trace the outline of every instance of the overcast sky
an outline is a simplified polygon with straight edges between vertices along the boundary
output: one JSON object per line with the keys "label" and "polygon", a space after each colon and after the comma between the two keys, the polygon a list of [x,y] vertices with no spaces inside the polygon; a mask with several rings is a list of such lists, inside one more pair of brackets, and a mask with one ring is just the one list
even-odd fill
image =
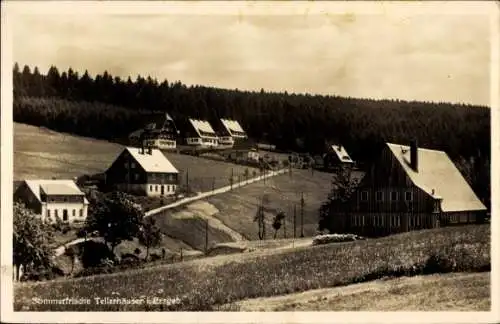
{"label": "overcast sky", "polygon": [[313,15],[268,16],[230,15],[223,16],[205,15],[120,15],[27,15],[15,17],[13,33],[13,59],[23,65],[38,66],[43,73],[52,63],[63,71],[69,67],[79,71],[87,69],[93,75],[106,70],[112,74],[124,77],[142,75],[186,83],[252,90],[262,89],[303,93],[305,92],[365,98],[395,98],[411,100],[445,101],[489,105],[489,69],[490,52],[489,19],[483,15],[416,15],[412,17],[388,17],[384,15]]}

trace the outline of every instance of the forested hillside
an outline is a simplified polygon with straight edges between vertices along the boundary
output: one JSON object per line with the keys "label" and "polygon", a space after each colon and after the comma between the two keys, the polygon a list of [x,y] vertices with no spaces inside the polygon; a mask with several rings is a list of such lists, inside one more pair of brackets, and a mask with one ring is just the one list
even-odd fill
{"label": "forested hillside", "polygon": [[[460,170],[474,174],[489,169],[490,153],[490,108],[459,104],[362,99],[327,96],[245,91],[221,89],[202,86],[188,86],[178,82],[161,81],[141,76],[124,80],[105,72],[92,78],[87,72],[81,75],[71,69],[61,72],[55,67],[51,67],[46,75],[41,75],[37,67],[24,66],[22,71],[17,63],[14,67],[14,120],[76,134],[111,140],[128,135],[132,131],[142,126],[152,112],[168,112],[175,120],[190,117],[212,120],[222,117],[238,119],[250,136],[259,141],[269,141],[281,149],[319,153],[327,139],[342,143],[357,161],[368,162],[375,158],[383,142],[407,143],[412,139],[417,139],[420,146],[445,151],[455,160],[465,165]],[[487,190],[486,182],[477,180],[476,190]]]}

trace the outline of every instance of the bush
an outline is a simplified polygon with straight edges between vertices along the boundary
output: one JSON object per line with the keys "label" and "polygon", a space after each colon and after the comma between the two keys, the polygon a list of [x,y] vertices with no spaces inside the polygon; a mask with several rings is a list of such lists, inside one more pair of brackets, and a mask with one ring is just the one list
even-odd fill
{"label": "bush", "polygon": [[366,239],[362,237],[354,234],[321,234],[323,235],[318,235],[313,238],[313,245],[318,245],[334,243],[343,242],[355,241],[359,240],[363,240]]}
{"label": "bush", "polygon": [[64,272],[59,268],[57,267],[53,267],[49,269],[37,269],[31,270],[23,274],[21,281],[36,281],[51,280],[64,276]]}

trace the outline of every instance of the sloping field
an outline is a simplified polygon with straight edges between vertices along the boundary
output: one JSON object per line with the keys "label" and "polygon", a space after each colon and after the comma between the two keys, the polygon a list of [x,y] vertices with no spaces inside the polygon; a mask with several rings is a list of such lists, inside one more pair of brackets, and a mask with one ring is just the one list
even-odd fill
{"label": "sloping field", "polygon": [[173,238],[181,241],[200,251],[204,251],[207,237],[206,232],[208,228],[208,247],[217,243],[237,241],[242,240],[241,235],[225,225],[216,218],[212,216],[219,211],[211,205],[203,201],[198,201],[182,207],[170,209],[150,217],[154,218],[157,225],[161,228],[162,232]]}
{"label": "sloping field", "polygon": [[54,177],[63,178],[71,178],[87,174],[102,172],[107,168],[121,150],[123,146],[105,141],[75,136],[69,134],[59,133],[43,128],[18,123],[14,123],[14,180],[21,180],[27,178],[50,178]]}
{"label": "sloping field", "polygon": [[250,299],[233,304],[225,305],[220,309],[247,311],[384,311],[489,311],[491,307],[490,290],[490,281],[491,271],[482,273],[457,273],[410,277],[404,277],[395,279],[381,280],[333,288],[313,290],[299,293],[267,298]]}
{"label": "sloping field", "polygon": [[[57,280],[46,282],[16,284],[14,290],[14,310],[47,311],[86,311],[203,310],[217,309],[217,306],[253,298],[277,296],[317,289],[329,288],[378,279],[389,276],[419,275],[451,271],[458,272],[491,271],[490,247],[490,225],[469,226],[412,232],[378,239],[275,251],[271,250],[212,257],[114,274],[88,277],[79,279]],[[58,299],[74,296],[85,298],[117,296],[124,298],[158,297],[178,301],[171,304],[114,304],[98,305],[94,303],[75,305],[41,304],[32,303],[33,298]]]}
{"label": "sloping field", "polygon": [[[272,225],[274,217],[278,209],[282,209],[286,215],[286,222],[278,232],[277,238],[288,238],[293,237],[293,216],[294,204],[296,208],[296,238],[301,236],[301,225],[300,204],[301,194],[304,193],[304,216],[303,220],[305,236],[313,236],[317,230],[319,209],[321,205],[327,198],[328,194],[331,190],[332,174],[317,171],[299,170],[294,169],[291,176],[287,174],[273,177],[265,181],[261,181],[232,191],[209,198],[208,201],[220,211],[215,216],[228,226],[240,233],[249,240],[258,240],[258,227],[254,220],[260,201],[264,195],[268,197],[270,202],[266,204],[266,238],[273,238],[274,232]],[[355,177],[360,177],[361,173],[357,173]]]}
{"label": "sloping field", "polygon": [[[123,146],[115,143],[56,132],[43,128],[24,124],[14,123],[14,180],[20,180],[28,178],[71,178],[87,174],[103,172],[107,169],[122,150]],[[214,183],[216,188],[228,185],[232,171],[237,181],[238,175],[243,175],[247,167],[225,162],[208,160],[192,156],[164,152],[167,157],[181,173],[182,185],[185,185],[188,177],[190,186],[193,191],[200,191],[211,190]],[[254,169],[248,167],[250,175]]]}

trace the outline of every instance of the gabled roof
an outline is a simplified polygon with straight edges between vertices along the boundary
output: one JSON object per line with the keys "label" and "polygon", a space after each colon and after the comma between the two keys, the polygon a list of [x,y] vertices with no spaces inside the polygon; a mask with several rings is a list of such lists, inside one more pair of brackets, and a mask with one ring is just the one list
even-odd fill
{"label": "gabled roof", "polygon": [[200,137],[211,136],[215,138],[216,134],[214,130],[208,121],[193,119],[190,118],[189,121],[197,133]]}
{"label": "gabled roof", "polygon": [[[59,179],[61,180],[51,180],[42,179],[40,180],[25,180],[26,185],[38,200],[41,201],[41,193],[45,193],[47,195],[60,195],[85,196],[85,194],[81,191],[73,180]],[[87,199],[85,197],[83,202],[88,203]]]}
{"label": "gabled roof", "polygon": [[164,129],[168,124],[169,122],[175,129],[176,127],[174,121],[168,113],[166,113],[161,115],[155,122],[153,122],[146,124],[144,128],[139,129],[133,132],[129,135],[129,138],[136,137],[140,137],[142,133],[146,130],[151,131],[160,131]]}
{"label": "gabled roof", "polygon": [[343,146],[339,145],[331,145],[331,150],[337,155],[338,159],[344,163],[354,163],[354,162],[349,155]]}
{"label": "gabled roof", "polygon": [[487,210],[485,206],[478,198],[458,169],[445,152],[434,150],[418,148],[418,173],[410,167],[410,147],[402,145],[387,143],[387,145],[414,185],[418,187],[431,196],[437,199],[442,199],[441,207],[443,212]]}
{"label": "gabled roof", "polygon": [[241,126],[238,121],[227,119],[220,119],[223,125],[228,132],[233,136],[246,136],[246,133]]}
{"label": "gabled roof", "polygon": [[173,165],[165,156],[160,150],[156,149],[151,149],[151,154],[148,154],[148,150],[149,149],[145,148],[144,153],[141,153],[141,148],[126,147],[125,149],[143,169],[147,172],[170,173],[178,173],[178,171]]}

